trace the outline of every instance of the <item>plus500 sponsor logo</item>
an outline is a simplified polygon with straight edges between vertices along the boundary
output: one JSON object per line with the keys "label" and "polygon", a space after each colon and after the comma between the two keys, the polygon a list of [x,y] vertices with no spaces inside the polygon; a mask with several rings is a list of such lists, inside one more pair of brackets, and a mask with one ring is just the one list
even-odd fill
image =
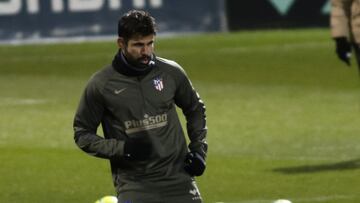
{"label": "plus500 sponsor logo", "polygon": [[[50,0],[50,8],[52,12],[56,13],[60,13],[65,11],[65,10],[76,13],[79,12],[91,12],[101,10],[106,4],[110,10],[119,10],[122,6],[123,0],[67,0],[67,9],[65,6],[64,0]],[[0,15],[14,15],[19,14],[24,6],[26,6],[26,11],[30,14],[36,14],[40,13],[41,9],[48,9],[46,8],[41,8],[41,0],[9,0],[5,1],[0,1]],[[148,2],[150,7],[155,8],[160,8],[163,4],[163,0],[132,0],[132,5],[134,8],[141,9],[147,6],[146,2]]]}
{"label": "plus500 sponsor logo", "polygon": [[124,122],[126,133],[130,134],[132,133],[149,130],[152,129],[163,127],[167,125],[167,119],[168,121],[167,115],[166,113],[162,114],[153,116],[145,115],[143,120],[129,120]]}

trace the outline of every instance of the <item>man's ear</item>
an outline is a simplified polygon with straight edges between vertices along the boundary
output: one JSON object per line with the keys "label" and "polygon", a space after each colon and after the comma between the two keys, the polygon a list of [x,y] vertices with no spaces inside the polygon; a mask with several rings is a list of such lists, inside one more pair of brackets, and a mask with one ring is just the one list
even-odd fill
{"label": "man's ear", "polygon": [[120,37],[117,39],[117,44],[120,49],[123,48],[125,48],[125,42],[124,38]]}

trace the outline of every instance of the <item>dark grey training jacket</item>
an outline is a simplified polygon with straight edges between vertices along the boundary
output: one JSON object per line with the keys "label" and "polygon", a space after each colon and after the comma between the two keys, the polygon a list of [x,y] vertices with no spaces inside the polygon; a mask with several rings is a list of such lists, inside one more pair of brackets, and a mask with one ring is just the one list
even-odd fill
{"label": "dark grey training jacket", "polygon": [[[83,94],[74,119],[75,143],[84,151],[91,155],[110,160],[113,179],[117,192],[130,189],[142,189],[156,185],[163,186],[190,181],[193,179],[184,170],[184,161],[188,150],[197,152],[205,158],[207,153],[205,107],[184,71],[176,62],[156,57],[155,67],[143,78],[126,76],[118,72],[110,65],[94,74],[88,83]],[[127,138],[141,136],[148,136],[153,146],[153,151],[149,159],[145,161],[130,161],[124,157],[124,142]],[[187,148],[185,137],[176,110],[175,104],[182,109],[187,121],[187,131],[190,143]],[[97,128],[101,123],[105,137],[97,136]]]}

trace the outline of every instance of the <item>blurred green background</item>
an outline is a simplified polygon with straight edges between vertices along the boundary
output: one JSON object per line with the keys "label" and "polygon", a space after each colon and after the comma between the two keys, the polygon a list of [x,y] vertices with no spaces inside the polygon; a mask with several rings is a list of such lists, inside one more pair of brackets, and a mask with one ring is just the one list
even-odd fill
{"label": "blurred green background", "polygon": [[[156,39],[156,55],[178,61],[187,72],[207,107],[209,152],[207,170],[204,176],[197,178],[205,203],[223,202],[228,203],[269,203],[276,199],[289,199],[294,202],[349,203],[360,203],[360,184],[360,79],[354,60],[352,67],[347,67],[336,58],[328,29],[308,29],[304,30],[285,30],[198,35]],[[56,203],[91,203],[102,196],[114,194],[108,161],[88,156],[75,146],[73,139],[72,121],[82,91],[91,74],[109,63],[117,50],[115,40],[110,42],[10,46],[0,45],[0,161],[0,202],[23,203],[51,202]]]}

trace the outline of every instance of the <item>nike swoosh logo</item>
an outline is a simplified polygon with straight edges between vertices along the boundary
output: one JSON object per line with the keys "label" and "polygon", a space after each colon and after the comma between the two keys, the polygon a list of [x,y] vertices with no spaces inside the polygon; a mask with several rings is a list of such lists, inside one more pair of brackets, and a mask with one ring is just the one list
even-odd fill
{"label": "nike swoosh logo", "polygon": [[115,94],[119,94],[125,90],[127,89],[125,88],[121,88],[123,89],[115,90],[114,91]]}

